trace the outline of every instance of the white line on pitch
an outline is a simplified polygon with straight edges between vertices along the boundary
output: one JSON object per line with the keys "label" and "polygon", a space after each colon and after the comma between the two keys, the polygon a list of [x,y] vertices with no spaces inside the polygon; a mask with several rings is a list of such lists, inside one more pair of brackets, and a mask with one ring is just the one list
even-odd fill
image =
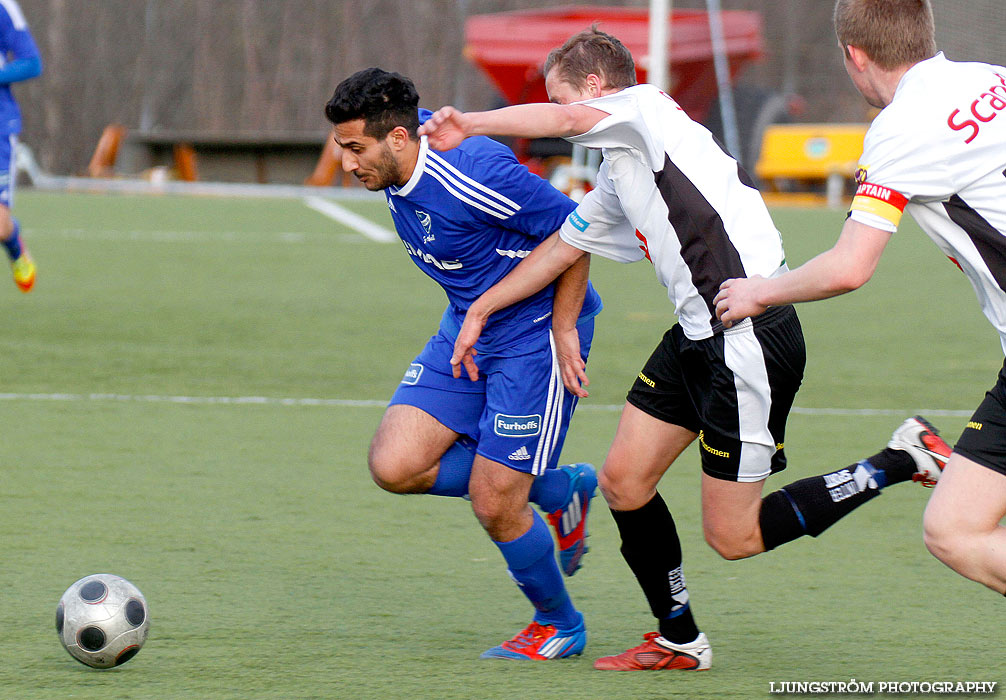
{"label": "white line on pitch", "polygon": [[[387,404],[387,400],[363,400],[299,397],[227,396],[198,396],[142,395],[107,393],[0,393],[0,401],[47,401],[80,402],[96,401],[217,405],[267,405],[345,407],[382,407]],[[945,409],[821,408],[794,407],[791,412],[798,415],[819,416],[906,416],[918,413],[930,416],[959,417],[969,417],[974,410]],[[600,404],[596,405],[580,402],[578,410],[616,412],[622,410],[622,405]]]}
{"label": "white line on pitch", "polygon": [[212,240],[245,242],[265,239],[269,241],[278,241],[292,243],[301,243],[308,239],[309,234],[301,232],[208,231],[152,230],[77,229],[73,228],[57,229],[37,228],[33,227],[26,230],[28,236],[56,237],[70,239],[99,240],[131,240],[147,242],[187,242]]}
{"label": "white line on pitch", "polygon": [[0,393],[0,400],[11,400],[73,402],[99,401],[122,402],[196,404],[278,405],[293,406],[336,406],[359,407],[385,406],[387,401],[308,398],[263,397],[259,396],[196,396],[142,395],[103,393]]}
{"label": "white line on pitch", "polygon": [[315,196],[310,196],[303,199],[306,206],[355,230],[367,237],[377,242],[387,243],[398,239],[396,234],[364,217],[357,214],[341,206],[330,200]]}

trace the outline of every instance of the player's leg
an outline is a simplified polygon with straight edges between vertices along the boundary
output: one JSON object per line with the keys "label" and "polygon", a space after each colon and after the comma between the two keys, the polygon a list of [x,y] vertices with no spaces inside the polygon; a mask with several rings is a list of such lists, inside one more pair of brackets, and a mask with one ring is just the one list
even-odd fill
{"label": "player's leg", "polygon": [[535,609],[533,622],[514,638],[484,652],[482,658],[534,659],[538,660],[560,658],[580,654],[585,646],[586,633],[582,614],[574,606],[566,590],[562,575],[555,560],[552,536],[543,519],[528,505],[527,496],[534,477],[480,456],[475,459],[470,486],[473,511],[502,554],[511,576]]}
{"label": "player's leg", "polygon": [[929,501],[924,518],[925,543],[930,552],[949,567],[966,577],[984,585],[1000,594],[1006,594],[1006,528],[1000,524],[1006,515],[1006,473],[990,469],[955,452],[950,458]]}
{"label": "player's leg", "polygon": [[[448,428],[422,409],[406,404],[395,404],[388,407],[370,445],[368,463],[373,481],[383,489],[397,494],[426,494],[459,497],[468,495],[470,477],[475,456],[475,441]],[[587,504],[597,482],[591,466],[584,464],[573,464],[549,469],[541,476],[533,479],[530,500],[552,516],[567,519],[570,532],[578,527],[583,530]],[[569,515],[574,509],[580,514],[574,519]],[[578,567],[578,560],[572,570]]]}
{"label": "player's leg", "polygon": [[715,478],[703,472],[701,491],[702,501],[703,533],[708,544],[725,559],[739,559],[764,551],[759,524],[759,514],[762,507],[762,490],[764,481],[742,483]]}
{"label": "player's leg", "polygon": [[707,343],[710,366],[723,373],[719,391],[711,393],[711,402],[702,409],[708,425],[700,439],[703,468],[703,524],[706,541],[726,559],[739,559],[767,551],[804,535],[816,536],[866,502],[878,496],[883,487],[911,480],[919,471],[938,472],[939,466],[929,452],[949,455],[949,449],[932,427],[919,418],[909,419],[895,433],[886,449],[864,460],[824,474],[796,481],[762,498],[762,484],[769,475],[785,468],[785,423],[802,376],[805,346],[794,310],[784,307],[755,321],[750,328],[727,331],[720,342]]}
{"label": "player's leg", "polygon": [[[439,490],[444,495],[462,496],[467,493],[474,443],[470,450],[458,441],[460,435],[423,410],[411,405],[397,404],[388,407],[371,443],[368,455],[368,463],[373,481],[383,489],[397,494],[414,494],[427,493],[434,489],[440,470],[441,461],[464,460],[467,454],[467,466],[462,469],[462,483],[441,486]],[[449,468],[444,470],[445,477],[449,478],[453,471]]]}
{"label": "player's leg", "polygon": [[[468,495],[470,477],[475,456],[475,441],[448,428],[423,410],[407,404],[396,404],[388,407],[370,445],[368,463],[372,477],[376,484],[388,492],[403,494],[426,494],[459,497]],[[564,531],[584,530],[586,507],[597,483],[591,465],[581,463],[558,466],[533,479],[530,501],[561,521],[565,518]],[[579,558],[570,566],[570,572],[579,568]]]}
{"label": "player's leg", "polygon": [[[565,391],[548,333],[530,340],[520,349],[513,348],[506,356],[481,355],[480,369],[487,378],[486,407],[480,424],[478,452],[472,472],[470,492],[474,512],[502,554],[511,575],[535,609],[533,622],[514,638],[482,654],[484,658],[548,659],[580,654],[587,638],[582,616],[572,604],[556,562],[552,537],[542,517],[528,506],[528,496],[536,476],[556,471],[558,458],[576,399]],[[566,499],[571,479],[555,488]]]}
{"label": "player's leg", "polygon": [[[710,520],[707,537],[720,554],[729,559],[742,558],[775,548],[805,535],[816,537],[857,508],[880,495],[883,489],[894,484],[937,476],[951,450],[932,428],[918,419],[910,419],[897,430],[888,448],[872,456],[837,470],[791,483],[761,499],[756,518],[752,518],[750,504],[740,511],[721,507]],[[914,435],[911,443],[905,442],[898,433]],[[721,503],[716,496],[710,493],[709,504]],[[717,484],[713,488],[731,488]],[[732,524],[728,518],[738,518]]]}
{"label": "player's leg", "polygon": [[802,378],[806,360],[805,346],[799,321],[792,307],[777,307],[757,319],[695,344],[694,353],[701,358],[709,384],[696,387],[693,391],[701,395],[699,409],[702,425],[699,441],[702,472],[703,533],[708,543],[723,557],[734,560],[764,551],[759,523],[762,506],[762,485],[769,475],[785,468],[784,437],[786,420]]}
{"label": "player's leg", "polygon": [[391,400],[370,446],[368,461],[373,480],[383,489],[396,493],[422,493],[459,497],[467,495],[475,444],[469,436],[478,435],[478,425],[485,403],[485,381],[472,382],[466,378],[455,379],[449,372],[437,371],[438,367],[448,367],[453,344],[439,334],[430,339],[422,351],[410,365]]}
{"label": "player's leg", "polygon": [[[481,358],[487,373],[492,372],[491,386],[487,391],[487,419],[480,427],[479,451],[490,458],[536,475],[528,498],[545,512],[556,533],[563,572],[570,577],[580,568],[582,559],[586,553],[587,523],[591,500],[596,492],[597,476],[592,465],[585,463],[559,465],[559,459],[577,400],[563,385],[551,332],[526,342],[519,349],[511,349],[504,358]],[[587,361],[593,336],[594,320],[589,319],[577,325],[581,357]]]}
{"label": "player's leg", "polygon": [[670,466],[677,458],[697,437],[697,432],[656,418],[627,402],[623,407],[616,433],[599,476],[599,484],[610,509],[620,512],[629,512],[643,507],[657,495],[657,484]]}
{"label": "player's leg", "polygon": [[1006,593],[1006,529],[1000,524],[1006,513],[1006,363],[997,381],[967,424],[938,482],[925,512],[924,525],[926,545],[936,557],[962,575],[983,584],[999,593]]}
{"label": "player's leg", "polygon": [[[394,395],[371,444],[369,461],[372,477],[379,486],[394,493],[415,493],[459,497],[467,495],[476,442],[468,436],[479,434],[479,425],[485,406],[485,379],[472,383],[467,377],[457,378],[433,368],[448,367],[453,345],[439,334],[431,339],[409,367]],[[560,418],[551,468],[543,471],[532,485],[530,500],[560,519],[556,529],[570,525],[566,538],[579,542],[579,554],[570,558],[566,572],[570,575],[579,567],[579,560],[586,549],[583,544],[587,506],[597,480],[590,465],[576,464],[555,468],[570,418],[575,407],[575,397],[563,391]],[[586,360],[593,333],[593,321],[580,328],[581,352]],[[542,350],[547,359],[525,360],[535,365],[551,360],[547,343]],[[529,454],[515,453],[514,459],[532,459]],[[520,380],[534,380],[533,376],[525,372]],[[550,372],[546,363],[545,377]]]}
{"label": "player's leg", "polygon": [[[748,557],[774,548],[805,535],[817,536],[863,504],[878,496],[885,487],[913,479],[924,468],[927,475],[938,471],[942,462],[924,454],[920,459],[930,463],[928,467],[920,467],[903,444],[892,440],[892,446],[875,455],[835,471],[793,482],[761,498],[764,479],[751,483],[726,480],[718,473],[704,472],[702,481],[703,529],[708,543],[724,558],[732,560]],[[927,437],[946,459],[950,448],[930,428],[924,428]],[[706,440],[720,449],[735,443],[720,436],[708,435]],[[905,422],[909,428],[922,428],[915,418]]]}
{"label": "player's leg", "polygon": [[622,554],[642,589],[657,623],[659,631],[646,634],[644,643],[619,654],[599,658],[594,665],[599,670],[705,670],[711,666],[712,653],[706,636],[699,631],[694,620],[683,571],[683,554],[673,517],[661,496],[656,490],[656,484],[668,467],[696,437],[696,432],[660,420],[627,403],[624,408],[617,432],[601,473],[600,482],[620,534]]}
{"label": "player's leg", "polygon": [[19,222],[14,218],[11,212],[13,198],[15,171],[14,164],[15,136],[11,135],[6,138],[0,137],[0,244],[5,250],[11,262],[14,280],[18,287],[24,292],[30,291],[34,283],[36,274],[36,266],[21,238]]}
{"label": "player's leg", "polygon": [[871,466],[867,459],[839,470],[800,480],[762,497],[764,480],[752,483],[727,481],[704,472],[702,479],[703,527],[707,542],[725,559],[736,560],[756,555],[806,535],[817,536],[860,506],[880,494],[879,472]]}
{"label": "player's leg", "polygon": [[[711,658],[707,642],[695,623],[683,570],[683,553],[673,517],[656,487],[659,480],[684,449],[695,440],[696,432],[661,420],[628,403],[624,407],[614,440],[600,474],[600,485],[618,529],[621,541],[621,553],[637,580],[657,621],[659,636],[653,635],[643,646],[662,653],[641,656],[656,659],[654,668],[708,668]],[[637,670],[638,648],[622,654],[599,659],[595,667],[606,670]],[[692,654],[682,653],[695,641],[706,650],[694,649]]]}
{"label": "player's leg", "polygon": [[686,339],[678,326],[666,334],[646,364],[629,393],[613,442],[600,475],[600,485],[620,533],[622,554],[642,589],[660,630],[647,634],[643,645],[596,661],[595,668],[609,670],[679,669],[690,670],[710,668],[712,655],[706,637],[699,632],[693,617],[682,565],[682,550],[674,521],[656,486],[667,469],[697,436],[697,419],[693,403],[683,382],[685,372],[679,347]]}
{"label": "player's leg", "polygon": [[504,542],[516,539],[528,531],[532,525],[534,510],[528,505],[528,493],[534,478],[531,474],[518,471],[477,454],[474,460],[469,493],[474,514],[489,536],[496,542]]}

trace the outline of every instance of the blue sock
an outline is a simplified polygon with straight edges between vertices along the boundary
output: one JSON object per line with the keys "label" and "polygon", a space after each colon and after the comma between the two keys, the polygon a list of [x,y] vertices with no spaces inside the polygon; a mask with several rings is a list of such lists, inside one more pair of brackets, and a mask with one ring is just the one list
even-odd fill
{"label": "blue sock", "polygon": [[579,626],[583,618],[571,602],[555,559],[551,533],[540,515],[532,510],[534,520],[528,532],[509,542],[494,542],[501,552],[508,566],[509,573],[536,609],[534,620],[541,624],[552,625],[561,630],[569,630]]}
{"label": "blue sock", "polygon": [[22,247],[19,234],[20,230],[19,223],[15,218],[13,221],[13,231],[11,237],[7,240],[1,241],[11,260],[15,260],[21,256],[22,252]]}
{"label": "blue sock", "polygon": [[[436,481],[426,493],[433,495],[452,497],[462,497],[467,495],[472,465],[475,454],[475,443],[467,438],[461,438],[450,447],[441,458]],[[569,498],[570,477],[566,472],[558,469],[549,469],[533,481],[529,496],[529,501],[538,505],[547,513],[553,512],[561,508]]]}
{"label": "blue sock", "polygon": [[533,481],[529,496],[529,501],[541,507],[544,512],[549,513],[559,510],[569,500],[570,476],[566,471],[558,469],[548,469]]}
{"label": "blue sock", "polygon": [[475,443],[467,439],[463,438],[454,443],[444,454],[441,458],[436,480],[427,493],[433,495],[453,497],[462,497],[468,494],[468,490],[472,466],[475,453]]}

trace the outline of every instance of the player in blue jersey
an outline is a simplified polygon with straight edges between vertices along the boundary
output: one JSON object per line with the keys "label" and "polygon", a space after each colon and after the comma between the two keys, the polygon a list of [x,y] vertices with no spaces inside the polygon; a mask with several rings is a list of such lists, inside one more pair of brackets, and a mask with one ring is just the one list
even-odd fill
{"label": "player in blue jersey", "polygon": [[0,240],[11,261],[14,280],[23,293],[30,291],[35,283],[36,265],[21,240],[19,223],[12,215],[11,210],[15,180],[14,154],[17,136],[21,128],[20,112],[11,90],[11,84],[39,76],[42,71],[41,58],[22,11],[16,0],[0,0]]}
{"label": "player in blue jersey", "polygon": [[431,112],[418,109],[419,97],[410,79],[373,67],[356,73],[339,84],[325,111],[335,128],[335,139],[343,149],[342,164],[370,190],[383,190],[398,233],[415,264],[443,288],[449,300],[438,330],[407,369],[372,441],[368,461],[374,481],[387,491],[461,497],[469,494],[475,515],[500,550],[512,577],[535,608],[534,621],[515,637],[482,653],[482,658],[551,659],[581,654],[587,639],[583,617],[571,602],[555,559],[552,535],[529,501],[545,510],[557,531],[563,571],[572,576],[585,550],[586,514],[598,480],[588,464],[558,466],[558,458],[578,397],[563,386],[582,375],[601,302],[588,280],[588,259],[542,291],[494,316],[476,347],[483,375],[476,382],[453,378],[450,362],[455,339],[470,304],[517,265],[536,246],[559,227],[576,204],[518,163],[507,147],[486,138],[472,139],[451,150],[436,152],[416,132]]}

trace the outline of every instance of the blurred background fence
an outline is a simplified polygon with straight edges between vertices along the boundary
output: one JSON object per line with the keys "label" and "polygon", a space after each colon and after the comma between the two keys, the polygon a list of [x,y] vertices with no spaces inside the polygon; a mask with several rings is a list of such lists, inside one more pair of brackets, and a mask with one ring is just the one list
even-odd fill
{"label": "blurred background fence", "polygon": [[[465,19],[474,14],[565,5],[647,6],[647,1],[467,0],[20,0],[46,64],[43,77],[15,87],[24,113],[23,138],[45,170],[60,174],[82,173],[104,125],[115,122],[137,131],[164,131],[314,134],[328,129],[321,110],[338,81],[354,71],[374,64],[412,76],[427,108],[449,103],[468,109],[495,107],[501,98],[485,77],[463,57]],[[832,0],[722,0],[724,9],[758,10],[764,17],[766,57],[743,73],[740,81],[794,96],[800,121],[866,121],[868,110],[845,76],[831,25]],[[1006,63],[1006,2],[1002,0],[934,0],[940,47],[952,58]],[[674,9],[705,8],[704,0],[674,0]]]}

